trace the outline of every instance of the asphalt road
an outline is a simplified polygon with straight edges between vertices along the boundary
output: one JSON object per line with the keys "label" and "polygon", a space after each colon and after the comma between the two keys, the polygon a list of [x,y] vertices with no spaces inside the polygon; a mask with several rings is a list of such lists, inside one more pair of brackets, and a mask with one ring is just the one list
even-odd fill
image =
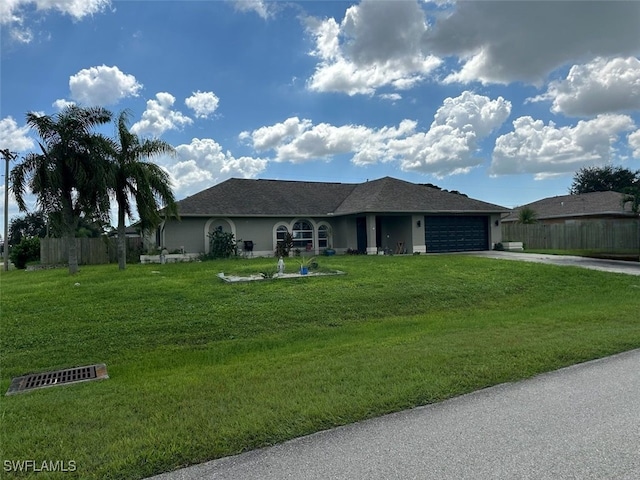
{"label": "asphalt road", "polygon": [[634,480],[640,478],[640,349],[577,365],[515,383],[499,385],[439,403],[369,420],[300,438],[278,445],[156,476],[153,480],[194,480],[198,479],[251,480],[314,480],[435,479],[439,480],[526,479]]}

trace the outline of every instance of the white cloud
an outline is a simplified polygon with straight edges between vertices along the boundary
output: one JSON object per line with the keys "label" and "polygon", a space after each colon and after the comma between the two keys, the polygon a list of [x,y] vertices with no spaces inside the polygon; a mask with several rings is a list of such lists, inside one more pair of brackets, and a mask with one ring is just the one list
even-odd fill
{"label": "white cloud", "polygon": [[447,98],[434,116],[434,120],[426,133],[418,133],[406,138],[390,142],[389,147],[394,156],[401,158],[401,169],[433,174],[438,177],[469,172],[472,168],[482,163],[483,159],[476,157],[479,146],[478,142],[504,123],[511,111],[511,103],[500,97],[495,100],[466,91],[456,98]]}
{"label": "white cloud", "polygon": [[435,55],[457,57],[463,63],[460,70],[446,78],[446,82],[461,82],[506,83],[521,81],[534,84],[542,82],[550,72],[561,66],[596,57],[618,57],[636,54],[640,48],[640,36],[638,32],[638,19],[640,15],[640,2],[572,1],[553,2],[543,1],[506,2],[502,1],[457,2],[448,15],[437,18],[434,27],[426,31],[423,37],[423,46]]}
{"label": "white cloud", "polygon": [[243,12],[253,12],[257,13],[260,17],[266,20],[273,15],[272,9],[266,0],[232,0],[236,9],[237,10]]}
{"label": "white cloud", "polygon": [[34,37],[33,31],[27,24],[29,13],[34,7],[40,12],[45,12],[51,10],[55,10],[63,14],[71,16],[75,21],[80,20],[86,16],[102,12],[111,5],[111,0],[2,0],[0,3],[0,24],[7,27],[10,36],[13,40],[22,43],[30,43]]}
{"label": "white cloud", "polygon": [[75,102],[66,100],[67,99],[58,99],[52,103],[52,106],[56,108],[58,110],[62,110],[67,107],[73,105],[75,105]]}
{"label": "white cloud", "polygon": [[352,154],[354,163],[358,164],[373,163],[384,159],[387,155],[385,145],[389,139],[404,136],[414,131],[417,122],[405,120],[397,127],[384,127],[378,130],[358,125],[335,126],[325,123],[314,125],[310,120],[293,117],[281,123],[266,127],[262,127],[252,132],[243,132],[240,138],[252,140],[254,149],[261,151],[273,149],[276,153],[275,161],[287,161],[295,163],[321,159],[326,160],[335,155]]}
{"label": "white cloud", "polygon": [[0,4],[0,23],[4,24],[17,22],[20,23],[24,21],[24,11],[29,8],[35,6],[38,11],[56,10],[73,18],[79,20],[88,15],[92,15],[103,11],[112,4],[110,0],[3,0]]}
{"label": "white cloud", "polygon": [[176,197],[180,198],[194,191],[198,191],[232,177],[254,178],[266,168],[267,160],[259,158],[244,157],[236,158],[228,151],[224,152],[219,144],[211,139],[201,139],[195,138],[188,144],[183,144],[175,147],[177,156],[173,157],[165,157],[158,162],[170,173],[176,192]]}
{"label": "white cloud", "polygon": [[28,126],[18,127],[17,122],[10,116],[0,119],[0,149],[7,149],[11,151],[18,152],[26,151],[34,147],[34,140],[28,136],[30,129]]}
{"label": "white cloud", "polygon": [[384,100],[388,100],[394,102],[398,101],[402,99],[401,95],[397,93],[391,93],[389,94],[380,94],[379,97],[380,98]]}
{"label": "white cloud", "polygon": [[629,146],[631,147],[633,157],[640,159],[640,130],[636,130],[635,132],[631,133],[628,137]]}
{"label": "white cloud", "polygon": [[441,62],[437,57],[422,54],[420,43],[421,36],[427,29],[424,12],[415,0],[398,2],[381,2],[374,0],[364,0],[358,5],[349,7],[340,25],[332,18],[322,20],[307,18],[307,30],[315,39],[315,48],[311,54],[320,59],[315,71],[307,83],[309,89],[322,92],[332,91],[350,94],[374,94],[377,89],[384,86],[391,86],[400,90],[407,89],[424,80]]}
{"label": "white cloud", "polygon": [[560,113],[571,116],[584,116],[640,109],[640,60],[635,57],[609,59],[598,58],[584,65],[574,65],[564,80],[551,82],[545,94],[534,97],[529,101],[553,101],[551,109],[554,113]]}
{"label": "white cloud", "polygon": [[12,39],[20,43],[24,43],[26,44],[31,43],[34,37],[33,33],[31,29],[27,27],[28,28],[19,29],[14,27],[10,27],[10,35]]}
{"label": "white cloud", "polygon": [[604,164],[610,161],[615,150],[614,145],[621,134],[634,128],[634,121],[628,115],[603,114],[591,120],[578,122],[575,126],[557,127],[552,121],[546,126],[542,120],[535,120],[529,116],[520,117],[513,122],[514,130],[496,140],[491,168],[492,175],[520,174],[525,173],[534,174],[536,179],[576,172],[580,167]]}
{"label": "white cloud", "polygon": [[511,104],[501,97],[494,100],[468,92],[464,92],[459,97],[446,99],[436,113],[429,131],[425,133],[416,132],[417,121],[405,119],[396,127],[384,127],[376,129],[360,125],[350,125],[336,126],[325,123],[315,125],[309,120],[293,117],[275,125],[263,127],[251,132],[243,132],[239,138],[252,141],[253,148],[259,151],[275,150],[275,161],[288,161],[294,163],[317,160],[328,160],[337,155],[352,155],[351,161],[356,165],[364,166],[381,162],[397,161],[403,170],[414,170],[441,176],[465,172],[482,161],[474,157],[478,148],[478,140],[487,136],[504,122],[510,113]]}
{"label": "white cloud", "polygon": [[312,121],[305,119],[301,120],[297,117],[291,117],[284,122],[269,126],[262,127],[250,133],[245,131],[240,134],[240,139],[247,139],[251,137],[253,148],[258,151],[263,151],[275,148],[286,140],[290,140],[298,136],[308,129],[312,126]]}
{"label": "white cloud", "polygon": [[287,144],[279,145],[276,149],[276,160],[297,163],[312,160],[323,159],[327,160],[336,155],[353,153],[357,154],[368,149],[374,150],[376,159],[382,152],[379,137],[384,135],[383,131],[376,131],[363,126],[347,125],[338,127],[325,123],[321,123],[310,128],[299,135]]}
{"label": "white cloud", "polygon": [[215,112],[219,104],[219,98],[212,92],[203,92],[197,91],[185,100],[185,104],[191,109],[193,110],[197,118],[208,118],[209,115]]}
{"label": "white cloud", "polygon": [[70,77],[69,82],[70,92],[71,98],[79,103],[86,105],[96,105],[103,106],[115,104],[124,97],[137,96],[142,86],[133,75],[123,73],[117,66],[110,67],[103,65],[80,70],[77,74]]}
{"label": "white cloud", "polygon": [[152,99],[147,101],[146,109],[142,116],[141,120],[133,124],[131,128],[131,132],[141,135],[150,135],[158,137],[168,130],[176,130],[193,123],[192,119],[185,116],[181,113],[172,109],[175,99],[174,95],[164,92],[160,92],[156,94],[156,100]]}

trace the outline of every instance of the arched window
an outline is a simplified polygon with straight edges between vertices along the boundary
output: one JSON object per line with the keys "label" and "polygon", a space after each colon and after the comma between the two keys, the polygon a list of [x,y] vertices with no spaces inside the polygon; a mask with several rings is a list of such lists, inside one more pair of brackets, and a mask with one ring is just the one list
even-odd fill
{"label": "arched window", "polygon": [[286,226],[282,225],[281,225],[277,227],[276,234],[276,243],[279,242],[284,241],[287,233],[288,233],[288,230]]}
{"label": "arched window", "polygon": [[306,249],[310,244],[312,247],[313,241],[313,226],[309,221],[301,220],[294,223],[292,231],[293,243],[294,248]]}

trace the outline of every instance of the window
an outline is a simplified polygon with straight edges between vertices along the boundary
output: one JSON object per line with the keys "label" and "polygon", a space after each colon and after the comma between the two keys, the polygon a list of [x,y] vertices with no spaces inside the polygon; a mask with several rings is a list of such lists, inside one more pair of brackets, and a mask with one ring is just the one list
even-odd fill
{"label": "window", "polygon": [[276,242],[280,242],[285,240],[288,229],[283,225],[277,227],[276,234]]}
{"label": "window", "polygon": [[320,225],[318,228],[318,246],[320,249],[324,249],[329,247],[329,227],[326,225]]}
{"label": "window", "polygon": [[308,244],[313,244],[313,228],[310,222],[303,220],[296,222],[293,226],[292,236],[293,238],[293,244],[294,248],[306,249]]}

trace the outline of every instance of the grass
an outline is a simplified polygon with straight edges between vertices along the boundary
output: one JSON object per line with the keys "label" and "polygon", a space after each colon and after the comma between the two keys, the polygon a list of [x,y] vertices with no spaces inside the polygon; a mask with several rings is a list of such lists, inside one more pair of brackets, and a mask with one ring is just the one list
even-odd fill
{"label": "grass", "polygon": [[115,265],[85,267],[73,278],[64,269],[32,272],[14,271],[1,273],[0,386],[4,394],[12,377],[26,373],[106,362],[111,379],[0,397],[0,460],[75,461],[77,472],[50,474],[45,478],[138,479],[175,468],[271,444],[327,428],[423,404],[640,346],[640,278],[567,267],[476,258],[462,255],[424,256],[320,257],[320,267],[345,271],[348,275],[228,284],[214,276],[221,271],[239,276],[271,269],[274,259],[235,260],[186,264],[132,265],[120,273]]}
{"label": "grass", "polygon": [[592,258],[627,261],[639,261],[640,255],[640,251],[637,249],[620,249],[616,251],[591,249],[576,249],[572,250],[554,249],[532,249],[526,248],[524,253],[532,253],[556,255],[560,255],[579,256]]}

